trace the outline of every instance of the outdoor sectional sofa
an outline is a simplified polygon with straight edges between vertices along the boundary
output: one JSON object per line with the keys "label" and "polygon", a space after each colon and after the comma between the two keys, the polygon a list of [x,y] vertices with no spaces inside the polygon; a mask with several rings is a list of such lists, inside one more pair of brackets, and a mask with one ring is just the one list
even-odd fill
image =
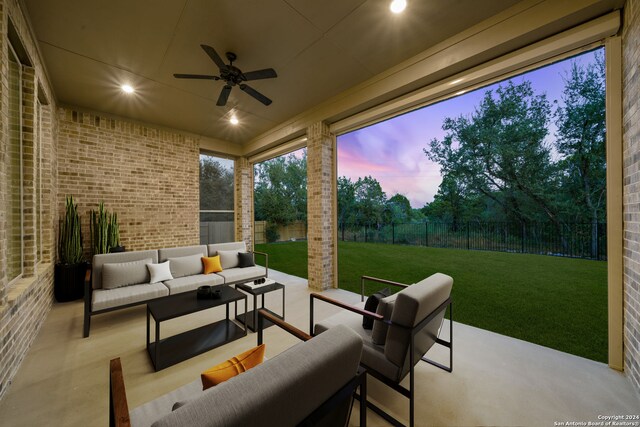
{"label": "outdoor sectional sofa", "polygon": [[[115,253],[95,255],[85,281],[84,306],[84,337],[89,337],[91,316],[145,303],[150,300],[193,290],[205,285],[231,285],[268,276],[268,254],[252,251],[254,264],[256,254],[264,255],[265,267],[257,265],[242,268],[238,266],[237,253],[247,252],[245,242],[232,242],[227,243]],[[173,279],[155,283],[150,283],[150,276],[146,263],[157,264],[169,261]],[[204,275],[201,257],[220,255],[223,271]]]}

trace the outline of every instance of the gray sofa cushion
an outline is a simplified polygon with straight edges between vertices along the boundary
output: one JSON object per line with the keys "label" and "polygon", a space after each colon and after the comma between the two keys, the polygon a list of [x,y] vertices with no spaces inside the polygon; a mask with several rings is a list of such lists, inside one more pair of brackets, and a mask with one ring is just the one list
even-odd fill
{"label": "gray sofa cushion", "polygon": [[153,264],[158,262],[158,252],[155,250],[146,250],[144,251],[136,251],[116,253],[102,254],[94,255],[92,263],[92,285],[93,289],[102,289],[102,268],[105,263],[118,263],[142,260],[149,258],[151,258]]}
{"label": "gray sofa cushion", "polygon": [[186,292],[197,289],[200,286],[208,285],[211,286],[224,284],[224,278],[220,277],[215,274],[210,274],[206,275],[202,274],[197,274],[199,275],[188,276],[165,281],[164,284],[168,288],[171,295],[179,293]]}
{"label": "gray sofa cushion", "polygon": [[98,289],[93,291],[92,296],[92,311],[96,311],[119,306],[125,305],[169,295],[169,290],[163,283],[155,283],[153,284],[145,284],[133,285],[115,289]]}
{"label": "gray sofa cushion", "polygon": [[225,282],[223,283],[235,283],[243,281],[249,281],[266,275],[266,268],[261,266],[252,266],[254,267],[238,268],[240,267],[233,268],[216,273],[215,274],[220,276],[224,278]]}
{"label": "gray sofa cushion", "polygon": [[170,258],[174,258],[188,256],[193,255],[208,256],[207,247],[206,245],[198,245],[196,246],[190,246],[171,248],[164,248],[158,250],[158,256],[159,262],[164,262]]}
{"label": "gray sofa cushion", "polygon": [[243,252],[247,252],[246,243],[243,241],[239,242],[229,242],[225,243],[211,244],[207,245],[208,252],[209,256],[213,256],[217,255],[217,251],[230,251]]}
{"label": "gray sofa cushion", "polygon": [[362,341],[358,335],[347,327],[340,325],[306,342],[299,343],[282,353],[250,370],[207,390],[200,396],[154,423],[153,427],[187,426],[194,427],[255,427],[268,425],[279,426],[292,426],[296,425],[352,378],[357,370],[362,350]]}
{"label": "gray sofa cushion", "polygon": [[[385,320],[390,320],[397,294],[396,294],[380,299],[380,300],[375,314],[379,314],[383,316]],[[372,342],[379,345],[385,345],[388,329],[388,325],[383,322],[375,321],[372,330]]]}
{"label": "gray sofa cushion", "polygon": [[[391,317],[391,322],[408,327],[413,327],[444,302],[450,295],[453,283],[453,279],[448,275],[436,273],[421,281],[404,289],[398,293]],[[385,356],[394,363],[403,367],[402,375],[409,371],[409,350],[410,335],[407,329],[397,326],[390,326],[387,335],[387,343],[385,347]],[[434,344],[444,317],[444,310],[415,335],[414,348],[417,357],[421,357]]]}
{"label": "gray sofa cushion", "polygon": [[239,263],[238,251],[224,251],[220,250],[216,252],[220,257],[221,266],[223,270],[225,270],[238,267]]}
{"label": "gray sofa cushion", "polygon": [[102,289],[113,289],[126,286],[145,283],[149,283],[150,279],[150,275],[146,265],[152,263],[151,257],[141,260],[117,263],[105,263],[102,267]]}
{"label": "gray sofa cushion", "polygon": [[[361,337],[364,343],[361,361],[363,364],[382,373],[390,378],[397,378],[400,373],[400,368],[388,360],[384,354],[384,347],[373,343],[372,338],[372,331],[362,328],[362,316],[347,310],[341,310],[340,312],[315,324],[314,334],[320,334],[325,332],[330,329],[339,325],[344,325],[358,333]],[[364,308],[365,302],[356,305],[355,307]]]}
{"label": "gray sofa cushion", "polygon": [[171,273],[174,279],[177,278],[199,274],[203,274],[203,267],[201,258],[204,256],[200,253],[198,254],[180,257],[173,257],[169,258]]}

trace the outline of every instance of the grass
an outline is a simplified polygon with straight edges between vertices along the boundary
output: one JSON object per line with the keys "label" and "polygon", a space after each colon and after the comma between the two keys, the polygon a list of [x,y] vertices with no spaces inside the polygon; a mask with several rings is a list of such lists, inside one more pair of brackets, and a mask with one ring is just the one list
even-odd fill
{"label": "grass", "polygon": [[[601,362],[607,362],[607,262],[536,255],[434,248],[368,243],[338,242],[339,287],[359,293],[361,275],[369,275],[407,283],[414,283],[436,272],[441,272],[453,276],[454,320],[463,323]],[[307,242],[302,242],[255,245],[257,250],[269,253],[269,267],[301,277],[307,277]],[[373,285],[367,287],[367,293],[372,293],[377,287]]]}

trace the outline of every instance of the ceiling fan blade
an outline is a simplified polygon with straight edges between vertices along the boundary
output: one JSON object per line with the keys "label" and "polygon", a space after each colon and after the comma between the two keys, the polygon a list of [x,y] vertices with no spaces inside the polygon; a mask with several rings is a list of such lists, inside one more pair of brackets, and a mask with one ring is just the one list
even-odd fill
{"label": "ceiling fan blade", "polygon": [[222,89],[216,104],[218,106],[222,106],[226,105],[227,101],[228,98],[231,91],[232,87],[228,85],[225,85]]}
{"label": "ceiling fan blade", "polygon": [[262,103],[267,106],[271,104],[272,100],[268,98],[254,89],[249,86],[245,84],[241,84],[240,86],[239,84],[240,89],[242,90]]}
{"label": "ceiling fan blade", "polygon": [[202,49],[204,50],[217,66],[221,69],[226,69],[227,66],[218,54],[213,47],[207,45],[201,44]]}
{"label": "ceiling fan blade", "polygon": [[243,73],[244,79],[246,81],[262,79],[275,78],[278,76],[275,70],[271,68],[259,70]]}
{"label": "ceiling fan blade", "polygon": [[188,74],[178,74],[174,74],[175,79],[176,78],[183,79],[196,79],[213,80],[217,80],[221,79],[217,76],[208,75]]}

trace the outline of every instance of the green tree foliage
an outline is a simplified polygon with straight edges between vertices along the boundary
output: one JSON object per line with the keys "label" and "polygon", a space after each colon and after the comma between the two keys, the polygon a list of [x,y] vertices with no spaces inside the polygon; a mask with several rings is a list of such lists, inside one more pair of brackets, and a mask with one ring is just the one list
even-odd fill
{"label": "green tree foliage", "polygon": [[233,171],[226,168],[218,161],[213,157],[205,155],[200,155],[200,210],[234,210],[234,176]]}
{"label": "green tree foliage", "polygon": [[[605,219],[606,164],[605,149],[605,70],[603,52],[596,52],[596,63],[584,66],[574,61],[564,80],[563,106],[557,106],[554,113],[544,94],[535,94],[528,80],[518,84],[507,82],[494,91],[488,91],[472,116],[445,119],[442,129],[448,132],[442,140],[434,139],[424,151],[429,158],[440,164],[443,180],[433,201],[421,209],[429,218],[451,222],[475,220],[537,221],[550,220],[559,228],[563,222],[589,222],[593,224],[593,232],[597,234],[597,223]],[[553,119],[557,128],[553,142],[549,142],[548,127]]]}
{"label": "green tree foliage", "polygon": [[255,219],[268,221],[273,224],[286,225],[296,221],[307,221],[307,173],[306,150],[300,159],[293,154],[282,156],[255,165],[255,184],[254,189]]}
{"label": "green tree foliage", "polygon": [[[447,132],[443,140],[433,139],[425,153],[431,160],[440,164],[442,173],[447,177],[443,194],[453,195],[452,185],[465,190],[463,197],[469,198],[480,195],[492,201],[501,208],[508,219],[521,221],[547,219],[559,224],[553,198],[557,175],[556,168],[551,159],[551,146],[545,142],[551,109],[545,95],[536,95],[528,81],[517,84],[510,82],[484,94],[483,100],[470,117],[446,118],[442,128]],[[452,211],[450,215],[459,217],[459,211]]]}
{"label": "green tree foliage", "polygon": [[563,188],[566,194],[562,208],[571,217],[581,221],[596,223],[605,216],[606,167],[605,86],[605,71],[604,56],[602,52],[597,52],[595,64],[583,67],[574,62],[565,80],[563,95],[564,107],[558,107],[555,114],[557,127],[556,140],[556,150],[564,157],[558,162],[563,172]]}
{"label": "green tree foliage", "polygon": [[386,195],[378,181],[374,178],[370,176],[366,176],[363,178],[358,178],[354,185],[355,191],[355,220],[358,225],[362,225],[379,226],[383,224],[384,214],[386,203]]}

